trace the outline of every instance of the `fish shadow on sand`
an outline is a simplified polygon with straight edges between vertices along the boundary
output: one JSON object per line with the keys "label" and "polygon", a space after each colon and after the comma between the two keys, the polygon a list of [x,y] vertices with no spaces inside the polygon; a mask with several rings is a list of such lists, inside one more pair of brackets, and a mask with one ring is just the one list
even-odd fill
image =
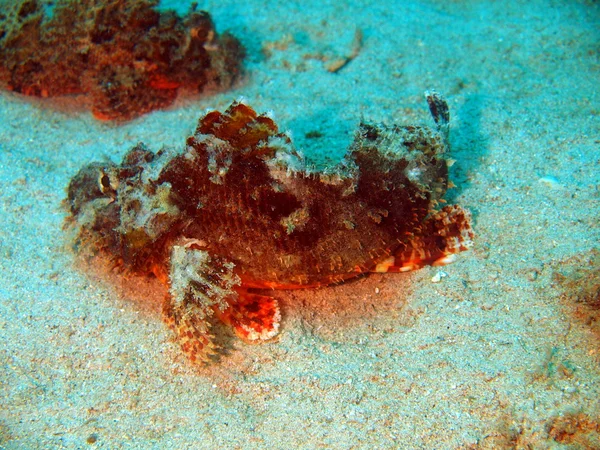
{"label": "fish shadow on sand", "polygon": [[[447,191],[445,198],[449,204],[457,203],[460,196],[470,187],[472,178],[489,151],[488,138],[480,132],[481,122],[482,104],[485,96],[481,94],[468,94],[459,110],[454,113],[450,110],[452,126],[452,118],[456,119],[450,130],[450,158],[457,161],[450,169],[450,178],[456,187]],[[477,217],[477,211],[472,211],[474,216]]]}

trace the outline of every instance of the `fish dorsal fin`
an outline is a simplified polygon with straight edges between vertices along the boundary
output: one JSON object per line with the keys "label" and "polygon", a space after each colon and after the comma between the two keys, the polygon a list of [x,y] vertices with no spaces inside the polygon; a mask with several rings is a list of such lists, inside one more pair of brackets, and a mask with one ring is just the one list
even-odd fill
{"label": "fish dorsal fin", "polygon": [[228,142],[235,148],[240,149],[246,149],[256,147],[263,142],[267,142],[270,137],[278,135],[278,128],[274,121],[264,114],[259,115],[249,106],[240,102],[235,102],[223,113],[216,111],[211,112],[201,119],[196,130],[196,134],[211,135]]}

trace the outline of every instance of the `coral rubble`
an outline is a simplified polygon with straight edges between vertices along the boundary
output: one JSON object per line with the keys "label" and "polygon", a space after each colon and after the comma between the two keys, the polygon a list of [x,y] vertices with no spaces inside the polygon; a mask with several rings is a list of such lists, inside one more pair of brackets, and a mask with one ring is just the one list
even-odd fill
{"label": "coral rubble", "polygon": [[361,124],[344,161],[326,173],[307,170],[302,156],[269,116],[259,114],[243,103],[233,103],[225,113],[214,111],[203,117],[182,152],[164,149],[155,154],[140,144],[127,153],[120,165],[95,163],[83,168],[71,181],[67,194],[77,249],[112,255],[118,265],[137,274],[156,276],[170,287],[164,315],[179,336],[184,350],[192,360],[207,360],[214,346],[209,323],[215,316],[232,325],[239,336],[249,341],[265,340],[277,334],[280,316],[276,299],[250,291],[257,289],[288,289],[320,286],[343,281],[370,272],[396,272],[452,262],[455,254],[472,246],[469,213],[456,205],[436,210],[448,186],[447,103],[434,92],[427,97],[438,127]]}
{"label": "coral rubble", "polygon": [[40,0],[21,0],[3,8],[0,14],[0,87],[29,96],[51,97],[85,93],[90,94],[94,116],[104,120],[129,120],[155,109],[167,107],[173,103],[180,88],[195,92],[201,92],[230,87],[239,76],[244,51],[239,42],[229,34],[217,35],[209,13],[192,11],[182,19],[172,11],[160,12],[155,9],[158,0],[58,0],[51,14],[47,14]]}

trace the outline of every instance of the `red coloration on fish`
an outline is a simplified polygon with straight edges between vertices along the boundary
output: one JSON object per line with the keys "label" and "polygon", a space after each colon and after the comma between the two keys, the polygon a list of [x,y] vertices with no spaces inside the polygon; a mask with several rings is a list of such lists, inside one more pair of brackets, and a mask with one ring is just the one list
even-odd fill
{"label": "red coloration on fish", "polygon": [[93,115],[100,120],[126,121],[156,109],[169,107],[175,100],[180,87],[196,94],[229,88],[239,78],[244,51],[240,43],[229,34],[217,35],[209,13],[192,10],[183,18],[170,11],[159,12],[156,8],[159,0],[60,0],[55,3],[51,18],[45,14],[44,5],[38,0],[20,0],[0,11],[0,87],[29,96],[54,97],[75,94],[90,94]]}
{"label": "red coloration on fish", "polygon": [[456,254],[470,248],[473,238],[469,213],[457,205],[437,209],[448,186],[448,109],[444,98],[432,92],[426,96],[437,127],[361,124],[346,156],[339,165],[324,172],[310,171],[287,135],[267,115],[260,115],[243,103],[233,103],[225,113],[212,112],[203,117],[182,151],[164,149],[155,154],[140,144],[130,151],[120,165],[95,163],[83,168],[70,183],[68,197],[72,224],[77,233],[77,249],[99,251],[112,256],[125,270],[142,275],[153,275],[169,286],[169,294],[164,307],[165,318],[178,336],[182,348],[192,361],[209,361],[216,351],[210,324],[215,317],[231,325],[239,336],[248,341],[262,341],[277,335],[281,315],[275,298],[252,291],[256,289],[289,289],[317,287],[337,283],[371,272],[399,272],[452,262]]}

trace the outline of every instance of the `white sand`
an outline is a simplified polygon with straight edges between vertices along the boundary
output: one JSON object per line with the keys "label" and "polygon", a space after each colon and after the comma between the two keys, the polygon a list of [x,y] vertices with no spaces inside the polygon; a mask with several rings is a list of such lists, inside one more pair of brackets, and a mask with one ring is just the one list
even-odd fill
{"label": "white sand", "polygon": [[[600,5],[594,1],[451,2],[447,1],[343,2],[317,0],[267,1],[211,0],[199,4],[211,12],[219,30],[230,29],[248,47],[247,80],[237,90],[152,114],[117,128],[95,121],[90,114],[61,112],[47,104],[5,93],[0,96],[0,337],[0,448],[19,449],[55,448],[207,448],[340,448],[472,449],[485,448],[594,448],[598,433],[576,435],[582,446],[562,447],[550,435],[557,417],[584,412],[598,423],[600,395],[598,338],[568,310],[551,282],[553,271],[569,258],[599,246],[600,127],[599,80]],[[433,87],[447,96],[452,113],[453,179],[457,186],[447,198],[472,210],[475,220],[476,248],[442,270],[448,275],[437,284],[430,281],[439,269],[432,268],[406,275],[375,275],[336,288],[276,294],[283,304],[284,321],[277,342],[253,347],[231,338],[232,350],[219,365],[197,370],[185,360],[160,317],[160,288],[148,281],[122,279],[114,284],[76,269],[61,228],[65,214],[60,205],[70,178],[87,162],[109,158],[117,161],[133,145],[141,140],[157,151],[162,145],[181,147],[205,108],[223,108],[240,95],[258,110],[272,110],[282,128],[292,130],[295,143],[315,161],[340,158],[361,116],[376,121],[430,123],[422,91]],[[357,57],[336,74],[326,71],[328,64],[351,53],[355,29],[363,30],[364,43]],[[312,130],[324,134],[319,139],[305,137]]]}

